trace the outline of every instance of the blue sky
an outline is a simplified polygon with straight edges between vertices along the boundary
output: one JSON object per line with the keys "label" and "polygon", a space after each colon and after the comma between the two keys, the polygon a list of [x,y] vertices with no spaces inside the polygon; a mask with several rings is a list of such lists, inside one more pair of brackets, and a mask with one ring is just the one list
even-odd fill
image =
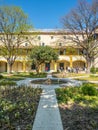
{"label": "blue sky", "polygon": [[[13,5],[20,6],[23,10],[24,12],[28,14],[29,18],[33,24],[34,28],[43,29],[43,28],[48,29],[60,28],[62,27],[61,24],[60,20],[62,16],[63,16],[70,11],[70,9],[75,7],[77,5],[77,1],[79,0],[0,0],[0,5]],[[90,1],[92,0],[87,0]]]}

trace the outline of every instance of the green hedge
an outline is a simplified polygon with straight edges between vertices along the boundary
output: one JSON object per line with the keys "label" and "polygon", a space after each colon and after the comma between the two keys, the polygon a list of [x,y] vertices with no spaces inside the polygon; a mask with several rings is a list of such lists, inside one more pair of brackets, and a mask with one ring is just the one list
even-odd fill
{"label": "green hedge", "polygon": [[91,73],[95,74],[96,73],[96,69],[93,65],[90,70]]}
{"label": "green hedge", "polygon": [[16,82],[12,81],[3,80],[0,82],[0,86],[16,86],[17,85]]}
{"label": "green hedge", "polygon": [[93,98],[93,96],[96,96],[96,98],[98,94],[98,90],[94,87],[97,87],[98,85],[97,86],[94,84],[88,83],[84,83],[82,86],[78,87],[68,87],[60,88],[56,89],[57,98],[59,103],[68,103],[68,101],[72,101],[76,102],[85,101],[87,97],[89,97]]}
{"label": "green hedge", "polygon": [[3,79],[3,77],[4,76],[0,75],[0,79]]}
{"label": "green hedge", "polygon": [[97,95],[97,91],[93,84],[84,84],[81,89],[83,94],[86,95],[93,96]]}

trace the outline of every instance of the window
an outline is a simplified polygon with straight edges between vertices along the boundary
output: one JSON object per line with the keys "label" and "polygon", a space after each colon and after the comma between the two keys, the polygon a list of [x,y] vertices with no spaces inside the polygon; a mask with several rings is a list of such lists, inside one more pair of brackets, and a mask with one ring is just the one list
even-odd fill
{"label": "window", "polygon": [[15,36],[11,37],[14,39],[12,40],[15,40]]}
{"label": "window", "polygon": [[84,55],[88,53],[87,52],[84,48],[83,53]]}
{"label": "window", "polygon": [[28,37],[25,38],[28,39]]}
{"label": "window", "polygon": [[93,37],[95,40],[98,36],[98,34],[94,34]]}
{"label": "window", "polygon": [[42,43],[42,46],[45,46],[45,43]]}
{"label": "window", "polygon": [[59,53],[61,55],[63,55],[63,50],[60,50]]}
{"label": "window", "polygon": [[60,50],[60,55],[63,55],[63,51]]}
{"label": "window", "polygon": [[36,67],[34,63],[31,65],[31,69],[34,70],[36,69]]}
{"label": "window", "polygon": [[76,38],[77,39],[79,39],[77,35]]}
{"label": "window", "polygon": [[3,37],[0,37],[0,40],[3,40]]}
{"label": "window", "polygon": [[28,43],[25,43],[25,46],[28,46]]}
{"label": "window", "polygon": [[59,46],[62,46],[62,43],[59,43]]}
{"label": "window", "polygon": [[51,40],[52,39],[55,37],[51,36]]}
{"label": "window", "polygon": [[38,36],[38,40],[41,40],[41,36]]}
{"label": "window", "polygon": [[63,36],[64,39],[66,39],[66,36]]}
{"label": "window", "polygon": [[66,49],[64,49],[63,53],[65,56],[66,52]]}
{"label": "window", "polygon": [[61,49],[63,50],[59,50],[59,55],[65,55],[66,54],[66,50],[64,49],[65,50]]}

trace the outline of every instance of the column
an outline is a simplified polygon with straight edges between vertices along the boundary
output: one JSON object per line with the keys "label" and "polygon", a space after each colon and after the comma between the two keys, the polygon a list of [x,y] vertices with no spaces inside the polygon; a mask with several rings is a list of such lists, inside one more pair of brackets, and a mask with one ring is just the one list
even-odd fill
{"label": "column", "polygon": [[70,55],[70,68],[74,67],[73,66],[72,61],[72,55]]}
{"label": "column", "polygon": [[39,68],[39,72],[42,72],[42,65],[40,65]]}
{"label": "column", "polygon": [[26,61],[23,61],[23,72],[26,72]]}
{"label": "column", "polygon": [[9,65],[7,62],[7,72],[8,74],[10,70]]}
{"label": "column", "polygon": [[56,73],[57,71],[57,64],[58,63],[54,62],[54,69]]}

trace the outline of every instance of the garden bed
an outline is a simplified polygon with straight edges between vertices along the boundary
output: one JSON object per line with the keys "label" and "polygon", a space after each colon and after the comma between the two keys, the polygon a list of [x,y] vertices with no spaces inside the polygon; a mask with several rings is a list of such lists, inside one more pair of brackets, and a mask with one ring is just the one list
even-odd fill
{"label": "garden bed", "polygon": [[59,107],[61,115],[62,122],[63,124],[64,130],[98,130],[98,90],[92,88],[94,87],[93,84],[84,84],[83,86],[76,88],[78,87],[73,87],[68,88],[68,87],[56,89],[57,99],[58,99]]}
{"label": "garden bed", "polygon": [[37,108],[39,102],[40,96],[42,90],[38,88],[26,87],[25,86],[15,87],[5,86],[7,87],[0,87],[0,130],[31,130],[33,125],[34,120]]}

